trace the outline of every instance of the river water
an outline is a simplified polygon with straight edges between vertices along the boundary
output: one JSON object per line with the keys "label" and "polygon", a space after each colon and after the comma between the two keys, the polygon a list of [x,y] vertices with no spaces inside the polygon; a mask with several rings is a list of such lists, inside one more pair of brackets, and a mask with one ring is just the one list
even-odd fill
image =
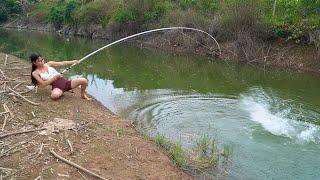
{"label": "river water", "polygon": [[[158,134],[162,134],[173,141],[182,144],[185,149],[192,149],[197,138],[204,134],[215,138],[218,143],[231,145],[233,149],[232,161],[225,179],[320,179],[320,76],[292,71],[262,69],[257,67],[221,62],[211,59],[183,54],[177,54],[129,46],[122,44],[106,50],[90,58],[74,69],[67,76],[73,78],[79,76],[88,77],[89,81],[88,92],[113,112],[133,122],[137,127],[151,136]],[[0,30],[0,51],[16,55],[26,59],[31,52],[39,52],[48,60],[78,59],[107,43],[103,42],[76,38],[67,38],[45,33],[8,30]]]}

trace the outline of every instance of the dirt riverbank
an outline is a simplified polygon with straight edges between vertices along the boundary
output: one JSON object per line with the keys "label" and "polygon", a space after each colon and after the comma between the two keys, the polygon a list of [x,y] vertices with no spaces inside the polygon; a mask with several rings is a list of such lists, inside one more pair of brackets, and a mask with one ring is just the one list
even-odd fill
{"label": "dirt riverbank", "polygon": [[[25,87],[30,81],[30,64],[16,57],[9,55],[7,59],[5,54],[0,53],[0,67],[1,71],[0,78],[0,151],[0,175],[6,179],[74,179],[94,179],[91,175],[75,168],[55,158],[49,151],[52,150],[59,155],[103,177],[113,179],[193,179],[189,175],[177,168],[165,152],[150,140],[137,132],[127,121],[120,118],[101,105],[97,100],[87,101],[80,98],[78,88],[74,93],[68,92],[59,100],[54,101],[49,98],[50,87],[24,93],[29,90]],[[2,137],[4,134],[38,128],[46,127],[50,129]],[[35,103],[40,105],[33,105],[20,97],[20,95]]]}

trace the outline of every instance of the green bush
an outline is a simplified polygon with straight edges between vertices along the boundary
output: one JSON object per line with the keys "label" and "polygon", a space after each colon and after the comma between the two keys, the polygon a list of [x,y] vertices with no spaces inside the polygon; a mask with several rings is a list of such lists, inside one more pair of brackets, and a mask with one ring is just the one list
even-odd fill
{"label": "green bush", "polygon": [[294,0],[278,0],[276,6],[275,13],[274,17],[271,11],[267,12],[264,18],[266,24],[270,26],[273,31],[275,35],[289,40],[291,39],[298,43],[300,43],[308,34],[308,33],[320,28],[320,0],[302,0],[298,1]]}
{"label": "green bush", "polygon": [[129,11],[124,9],[118,9],[113,15],[113,20],[116,22],[120,23],[124,23],[135,20],[137,17],[137,13],[133,11]]}
{"label": "green bush", "polygon": [[7,21],[8,17],[8,13],[6,8],[2,6],[0,8],[0,22],[4,22]]}
{"label": "green bush", "polygon": [[80,3],[77,1],[73,0],[68,2],[67,3],[65,6],[64,18],[64,22],[68,24],[74,24],[75,22],[75,17],[73,15],[73,11],[80,6]]}
{"label": "green bush", "polygon": [[113,10],[113,8],[117,9],[117,4],[113,3],[112,2],[112,1],[107,2],[109,3],[103,2],[90,2],[76,9],[74,13],[74,16],[77,17],[76,20],[77,23],[86,25],[91,24],[105,24],[110,18],[110,14]]}
{"label": "green bush", "polygon": [[206,14],[212,14],[216,12],[219,9],[220,5],[220,0],[182,0],[178,2],[180,3],[179,4],[180,8],[185,9],[183,10],[190,9],[188,8],[194,9],[201,13]]}
{"label": "green bush", "polygon": [[263,9],[260,2],[259,1],[253,0],[231,0],[227,1],[223,2],[225,3],[221,3],[220,15],[220,19],[219,23],[222,28],[221,32],[223,35],[225,39],[235,38],[239,32],[245,31],[249,31],[256,32],[261,31],[262,27],[261,26],[261,20],[263,13],[261,10]]}
{"label": "green bush", "polygon": [[171,1],[165,0],[166,1],[154,0],[129,0],[131,1],[126,1],[115,13],[113,17],[114,20],[119,23],[125,23],[131,21],[142,24],[145,23],[152,21],[157,20],[162,16],[172,9],[174,5]]}
{"label": "green bush", "polygon": [[10,15],[13,15],[21,13],[22,9],[20,3],[18,1],[12,0],[1,0],[0,3],[0,22],[4,22],[8,19]]}
{"label": "green bush", "polygon": [[62,24],[64,20],[64,13],[65,11],[63,7],[59,6],[54,6],[50,9],[48,17],[48,21],[56,26],[58,26],[62,25]]}

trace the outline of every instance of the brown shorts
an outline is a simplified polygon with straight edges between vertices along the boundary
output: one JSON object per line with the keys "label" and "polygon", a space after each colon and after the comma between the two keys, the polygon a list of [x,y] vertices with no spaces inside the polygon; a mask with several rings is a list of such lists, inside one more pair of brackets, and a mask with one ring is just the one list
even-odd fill
{"label": "brown shorts", "polygon": [[71,80],[68,80],[64,78],[60,78],[58,79],[51,84],[52,85],[52,89],[57,88],[61,89],[63,92],[68,91],[72,89],[71,86]]}

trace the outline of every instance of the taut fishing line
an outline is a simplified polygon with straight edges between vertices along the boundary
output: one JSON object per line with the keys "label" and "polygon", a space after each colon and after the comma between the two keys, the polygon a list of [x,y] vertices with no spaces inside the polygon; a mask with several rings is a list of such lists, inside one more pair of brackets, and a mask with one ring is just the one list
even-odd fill
{"label": "taut fishing line", "polygon": [[170,30],[174,30],[178,29],[185,30],[190,30],[199,32],[203,33],[207,35],[214,40],[214,41],[217,45],[219,50],[219,55],[221,55],[221,51],[220,46],[214,37],[208,33],[202,30],[194,28],[184,27],[166,27],[168,28],[163,28],[155,29],[147,31],[142,32],[128,36],[124,38],[118,40],[106,45],[106,46],[100,48],[93,52],[92,52],[81,59],[80,58],[79,63],[75,64],[72,65],[67,68],[60,73],[63,74],[69,70],[74,66],[81,63],[84,60],[102,50],[111,46],[119,43],[124,41],[138,36],[155,32]]}

